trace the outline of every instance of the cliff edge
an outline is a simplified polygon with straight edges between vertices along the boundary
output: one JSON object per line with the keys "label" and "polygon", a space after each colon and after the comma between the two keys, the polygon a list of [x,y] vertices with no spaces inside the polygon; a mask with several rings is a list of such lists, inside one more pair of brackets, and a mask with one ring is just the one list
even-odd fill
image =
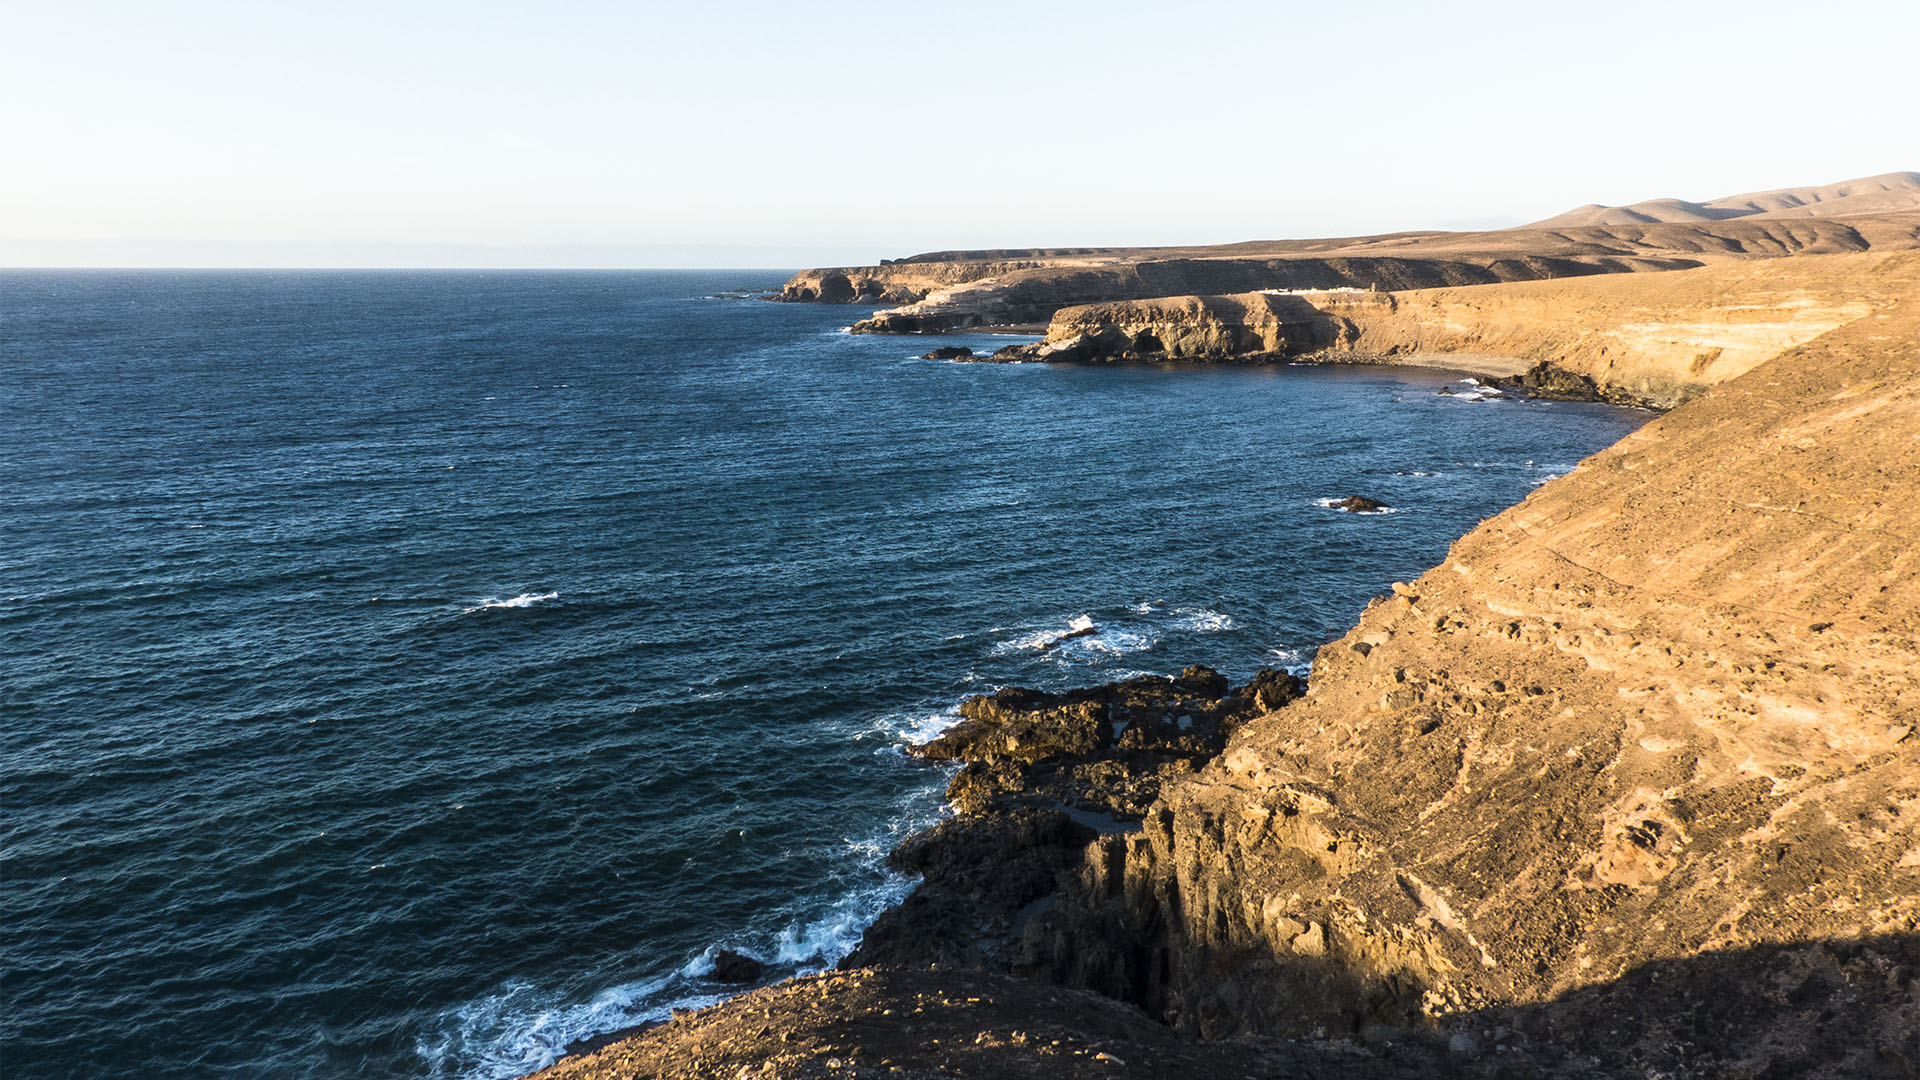
{"label": "cliff edge", "polygon": [[1612,275],[1398,292],[1353,290],[1172,297],[1071,307],[1056,312],[1042,344],[1007,350],[999,359],[1068,362],[1268,362],[1302,359],[1430,363],[1520,380],[1540,394],[1669,408],[1793,348],[1920,292],[1920,252],[1824,255],[1734,263],[1652,275]]}

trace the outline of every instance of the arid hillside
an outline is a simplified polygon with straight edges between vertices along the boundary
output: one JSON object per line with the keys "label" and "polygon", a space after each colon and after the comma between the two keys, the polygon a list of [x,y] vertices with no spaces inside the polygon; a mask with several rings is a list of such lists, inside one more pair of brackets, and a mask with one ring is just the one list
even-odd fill
{"label": "arid hillside", "polygon": [[1668,408],[1807,341],[1920,294],[1920,251],[1888,254],[1826,255],[1737,262],[1655,275],[1612,275],[1400,292],[1341,291],[1168,298],[1071,307],[1056,312],[1043,344],[1002,358],[1064,361],[1229,362],[1300,358],[1429,362],[1509,378],[1546,364],[1533,378],[1537,390]]}
{"label": "arid hillside", "polygon": [[873,266],[814,269],[795,275],[781,292],[784,300],[899,305],[855,324],[863,332],[924,333],[975,327],[1020,327],[1046,323],[1059,308],[1097,302],[1286,289],[1372,288],[1398,290],[1688,268],[1724,262],[1795,255],[1920,249],[1920,174],[1896,173],[1823,187],[1742,195],[1700,204],[1701,212],[1590,214],[1591,207],[1529,227],[1477,232],[1407,232],[1375,236],[1253,242],[1197,247],[1034,249],[934,252]]}
{"label": "arid hillside", "polygon": [[1911,212],[1920,209],[1920,172],[1897,172],[1817,187],[1780,189],[1725,197],[1706,202],[1691,202],[1674,198],[1661,198],[1623,206],[1590,204],[1532,224],[1537,228],[1561,228],[1661,222],[1691,222],[1724,220],[1739,217],[1803,218]]}
{"label": "arid hillside", "polygon": [[[1428,1022],[1486,1006],[1535,1006],[1604,985],[1645,966],[1739,951],[1752,960],[1737,986],[1688,988],[1688,993],[1776,1012],[1869,938],[1909,941],[1920,928],[1920,543],[1912,513],[1920,488],[1920,298],[1911,297],[1789,351],[1649,425],[1460,540],[1444,564],[1371,606],[1351,634],[1320,651],[1307,697],[1248,725],[1196,781],[1171,788],[1144,832],[1093,855],[1076,899],[1061,902],[1032,961],[1066,980],[1119,989],[1179,1026],[1205,1034]],[[1920,1063],[1920,1003],[1910,946],[1828,1013],[1858,1038],[1808,1073],[1867,1076],[1885,1047]],[[1712,1047],[1713,1054],[1758,1060],[1823,1037],[1784,1019],[1763,1045]],[[1671,1030],[1632,1031],[1651,1044]]]}

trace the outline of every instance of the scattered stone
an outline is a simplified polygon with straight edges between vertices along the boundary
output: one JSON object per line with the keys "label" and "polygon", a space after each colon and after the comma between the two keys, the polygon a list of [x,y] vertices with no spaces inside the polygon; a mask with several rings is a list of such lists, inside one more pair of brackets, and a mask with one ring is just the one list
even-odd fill
{"label": "scattered stone", "polygon": [[1391,509],[1387,504],[1364,496],[1352,495],[1328,504],[1330,508],[1342,510],[1352,513],[1376,513]]}

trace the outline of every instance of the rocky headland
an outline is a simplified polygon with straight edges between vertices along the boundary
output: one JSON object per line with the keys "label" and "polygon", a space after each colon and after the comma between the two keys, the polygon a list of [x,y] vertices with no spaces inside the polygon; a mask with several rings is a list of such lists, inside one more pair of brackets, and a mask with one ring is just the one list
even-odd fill
{"label": "rocky headland", "polygon": [[1177,297],[1070,307],[1056,313],[1041,344],[1003,348],[990,358],[1002,361],[1195,363],[1374,362],[1444,366],[1508,380],[1539,396],[1594,400],[1669,408],[1830,331],[1879,312],[1920,290],[1920,252],[1812,256],[1736,263],[1657,274],[1614,275],[1402,292],[1342,290]]}
{"label": "rocky headland", "polygon": [[[1920,257],[1870,254],[1736,263],[1672,273],[1345,297],[1373,314],[1348,340],[1456,356],[1484,348],[1527,370],[1550,351],[1556,371],[1682,404],[1460,539],[1442,564],[1374,601],[1347,635],[1318,651],[1307,685],[1272,671],[1237,689],[1206,668],[1058,695],[1011,689],[966,702],[962,722],[919,752],[952,768],[952,817],[899,847],[892,865],[923,877],[915,896],[876,923],[842,969],[763,988],[552,1068],[551,1078],[760,1076],[1915,1077],[1920,1068],[1920,515]],[[1302,297],[1257,293],[1169,302],[1161,311],[1214,320],[1179,348],[1291,351]],[[1102,316],[1091,332],[1145,324]]]}
{"label": "rocky headland", "polygon": [[896,305],[853,324],[857,332],[928,333],[973,328],[1044,326],[1062,308],[1103,302],[1305,289],[1408,290],[1680,269],[1797,255],[1910,250],[1920,247],[1920,173],[1900,172],[1824,186],[1742,194],[1701,203],[1669,199],[1613,208],[1589,206],[1525,227],[1474,232],[1409,232],[1360,237],[1255,242],[1195,247],[1039,249],[932,252],[872,266],[814,269],[795,275],[783,288],[781,300]]}

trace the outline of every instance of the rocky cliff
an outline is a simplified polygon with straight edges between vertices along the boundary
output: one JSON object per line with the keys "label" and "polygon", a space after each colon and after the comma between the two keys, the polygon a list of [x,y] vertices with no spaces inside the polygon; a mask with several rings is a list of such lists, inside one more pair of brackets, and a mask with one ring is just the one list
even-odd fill
{"label": "rocky cliff", "polygon": [[1056,313],[1042,345],[1010,351],[1001,360],[1223,362],[1310,358],[1440,363],[1501,377],[1519,378],[1546,396],[1588,397],[1668,408],[1790,349],[1883,309],[1920,290],[1920,252],[1887,254],[1833,255],[1734,263],[1657,275],[1616,275],[1404,292],[1343,291],[1170,298],[1066,308]]}
{"label": "rocky cliff", "polygon": [[1425,232],[1187,247],[1031,249],[932,252],[874,266],[805,270],[787,283],[782,300],[899,305],[855,324],[863,332],[921,333],[967,328],[1045,324],[1059,308],[1108,301],[1298,289],[1368,288],[1401,290],[1663,270],[1791,255],[1920,249],[1920,174],[1898,173],[1822,187],[1754,193],[1696,204],[1667,199],[1625,208],[1589,207],[1533,226],[1477,232]]}
{"label": "rocky cliff", "polygon": [[878,313],[853,325],[857,333],[927,333],[974,327],[1043,324],[1060,308],[1100,300],[1118,300],[1272,288],[1300,289],[1354,286],[1403,289],[1680,268],[1698,265],[1696,258],[1601,255],[1476,257],[1469,253],[1461,257],[1439,258],[1388,256],[1252,258],[1177,258],[1042,265],[1013,270],[926,292],[916,303]]}
{"label": "rocky cliff", "polygon": [[[908,940],[891,939],[887,964],[768,988],[555,1069],[563,1077],[1271,1074],[1277,1076],[1914,1076],[1920,1064],[1920,516],[1920,292],[1890,288],[1870,309],[1709,389],[1462,538],[1442,565],[1372,604],[1350,634],[1320,650],[1304,697],[1280,687],[1228,695],[1205,674],[1085,700],[1009,700],[982,707],[955,754],[984,762],[981,808],[1020,794],[1054,747],[1091,759],[1047,774],[1098,778],[1117,706],[1147,708],[1164,740],[1145,763],[1159,789],[1136,825],[1035,827],[1041,847],[1069,847],[1047,897],[967,931],[983,937],[928,971]],[[1193,746],[1164,729],[1169,708],[1195,718]]]}
{"label": "rocky cliff", "polygon": [[[1920,297],[1912,296],[1790,351],[1655,422],[1460,540],[1443,565],[1372,605],[1352,633],[1320,651],[1306,698],[1242,728],[1218,760],[1193,781],[1170,788],[1140,835],[1096,844],[1076,888],[1024,941],[1030,970],[1113,993],[1197,1034],[1360,1030],[1370,1023],[1425,1026],[1463,1012],[1607,998],[1601,989],[1663,965],[1718,963],[1734,985],[1646,988],[1685,1021],[1618,1031],[1637,1061],[1660,1058],[1659,1040],[1692,1040],[1690,1055],[1832,1076],[1920,1066],[1920,737],[1920,539],[1912,510],[1920,491]],[[1778,1030],[1755,1046],[1715,1045],[1693,1012],[1773,1016]]]}

